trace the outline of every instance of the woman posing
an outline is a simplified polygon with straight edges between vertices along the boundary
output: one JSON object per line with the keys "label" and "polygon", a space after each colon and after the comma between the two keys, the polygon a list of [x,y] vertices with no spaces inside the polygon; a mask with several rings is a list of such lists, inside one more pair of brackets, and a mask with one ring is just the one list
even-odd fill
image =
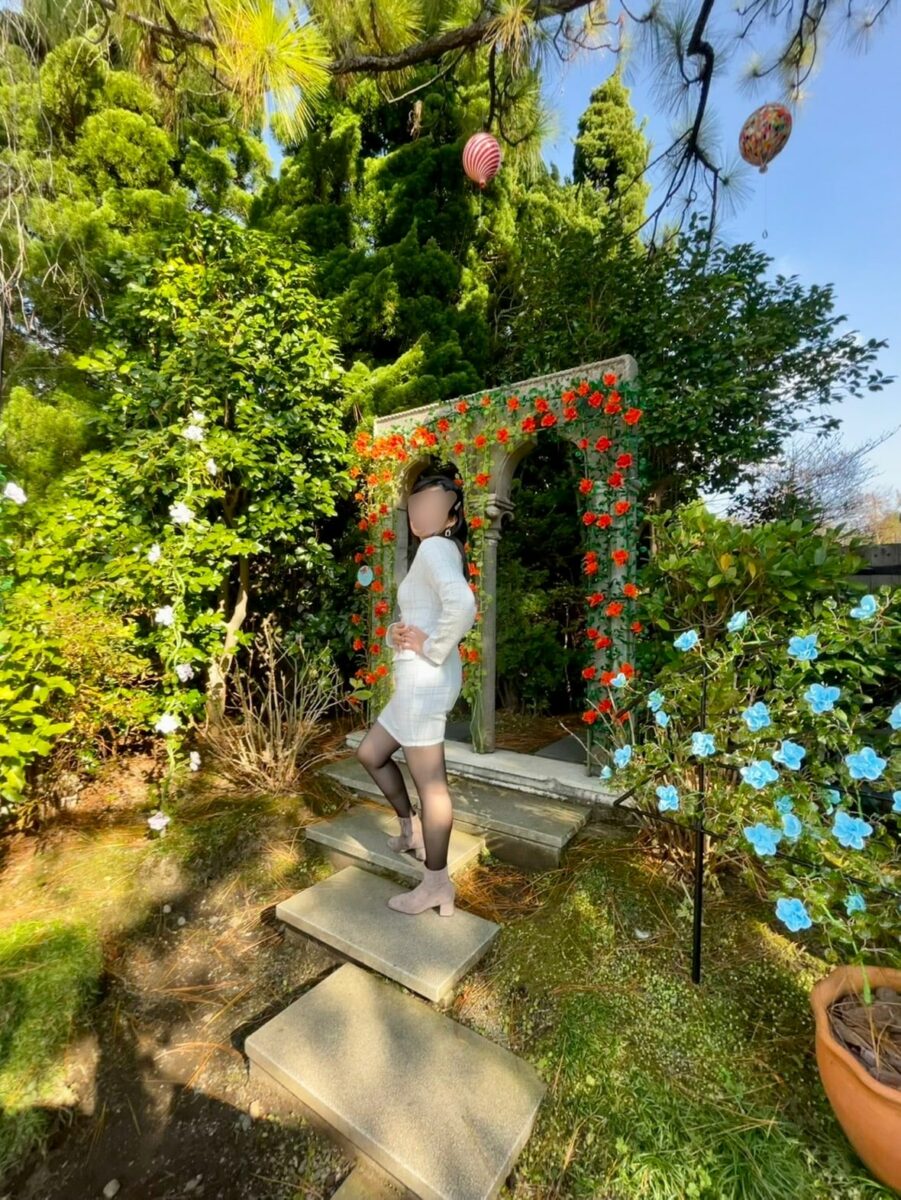
{"label": "woman posing", "polygon": [[[393,692],[357,749],[357,757],[397,812],[402,834],[388,839],[389,848],[399,853],[411,851],[424,863],[423,881],[415,888],[388,899],[389,906],[404,913],[419,913],[438,905],[440,916],[453,915],[455,890],[446,867],[453,818],[444,753],[446,718],[462,688],[462,666],[457,645],[474,624],[477,603],[468,582],[464,544],[467,538],[462,489],[446,476],[428,476],[416,482],[407,504],[410,531],[421,540],[412,563],[396,592],[402,619],[389,625],[386,636],[393,649]],[[419,797],[421,817],[414,813],[402,772],[391,756],[401,746]]]}

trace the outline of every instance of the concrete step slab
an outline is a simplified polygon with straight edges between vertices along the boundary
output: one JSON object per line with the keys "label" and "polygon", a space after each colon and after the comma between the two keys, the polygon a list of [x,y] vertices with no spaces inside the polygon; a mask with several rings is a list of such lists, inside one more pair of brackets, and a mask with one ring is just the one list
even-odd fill
{"label": "concrete step slab", "polygon": [[456,907],[452,918],[441,918],[435,909],[418,914],[405,914],[388,907],[387,900],[400,890],[397,883],[363,868],[350,866],[276,904],[275,916],[286,925],[286,934],[311,936],[344,956],[406,986],[434,1003],[445,1003],[459,981],[488,951],[502,926]]}
{"label": "concrete step slab", "polygon": [[[588,821],[591,814],[587,806],[561,801],[553,797],[524,792],[461,776],[448,774],[453,803],[455,827],[483,837],[488,848],[499,859],[532,868],[544,868],[559,865],[564,847]],[[375,782],[355,756],[349,755],[319,768],[321,773],[355,791],[365,795],[390,808],[390,804]],[[405,762],[398,762],[410,794],[416,796],[415,783]]]}
{"label": "concrete step slab", "polygon": [[[330,819],[307,826],[305,832],[307,839],[322,845],[333,864],[339,867],[354,865],[385,871],[419,882],[423,876],[423,865],[411,852],[395,853],[387,846],[387,838],[400,832],[399,822],[393,809],[359,804],[351,810]],[[460,829],[453,828],[449,844],[447,865],[451,876],[477,861],[485,841]]]}
{"label": "concrete step slab", "polygon": [[346,1140],[422,1200],[495,1200],[528,1138],[547,1087],[532,1066],[503,1047],[439,1013],[427,1003],[351,963],[346,963],[245,1039],[253,1080],[285,1088]]}
{"label": "concrete step slab", "polygon": [[[594,807],[609,808],[618,794],[601,780],[598,773],[587,775],[584,764],[557,760],[509,750],[498,749],[491,753],[480,754],[468,743],[448,739],[444,742],[447,772],[500,786]],[[345,743],[349,748],[356,749],[367,730],[354,730],[346,736]],[[400,747],[393,757],[399,762],[404,756]]]}

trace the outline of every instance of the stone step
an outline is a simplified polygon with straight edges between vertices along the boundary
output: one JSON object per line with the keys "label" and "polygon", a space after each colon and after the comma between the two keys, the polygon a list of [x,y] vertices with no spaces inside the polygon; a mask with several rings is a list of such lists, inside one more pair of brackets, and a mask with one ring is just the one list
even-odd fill
{"label": "stone step", "polygon": [[403,985],[437,1004],[448,999],[457,983],[486,952],[502,927],[494,922],[457,908],[451,918],[443,918],[433,909],[420,914],[405,914],[388,907],[387,899],[401,890],[396,882],[352,865],[276,904],[275,917],[286,925],[286,936],[309,935],[345,956]]}
{"label": "stone step", "polygon": [[[387,844],[387,837],[401,833],[396,813],[383,806],[359,804],[350,811],[306,827],[306,838],[323,846],[328,858],[337,867],[356,865],[389,872],[419,882],[423,876],[423,864],[410,852],[394,853]],[[451,876],[477,861],[485,840],[454,827],[449,843],[447,865]]]}
{"label": "stone step", "polygon": [[[476,835],[482,835],[489,850],[498,858],[527,868],[542,869],[559,865],[563,848],[589,820],[591,813],[587,807],[455,775],[448,774],[453,803],[455,827]],[[355,791],[367,795],[390,808],[390,804],[367,771],[355,756],[351,755],[330,763],[320,769],[321,773]],[[405,762],[399,764],[411,797],[417,794],[411,774]]]}
{"label": "stone step", "polygon": [[339,1143],[344,1139],[422,1200],[495,1200],[528,1138],[547,1087],[532,1065],[434,1009],[427,1003],[352,963],[345,963],[253,1033],[244,1041],[252,1079],[264,1087],[280,1085],[336,1132]]}
{"label": "stone step", "polygon": [[395,1187],[375,1178],[360,1167],[356,1165],[332,1195],[331,1200],[400,1200],[409,1195],[408,1190]]}
{"label": "stone step", "polygon": [[[485,754],[477,753],[470,743],[447,739],[444,744],[448,774],[460,775],[483,782],[592,807],[608,808],[619,793],[603,783],[598,774],[587,774],[584,764],[566,761],[501,749]],[[358,729],[346,735],[345,744],[355,750],[368,730]],[[403,749],[399,748],[393,757],[399,762],[403,757]]]}

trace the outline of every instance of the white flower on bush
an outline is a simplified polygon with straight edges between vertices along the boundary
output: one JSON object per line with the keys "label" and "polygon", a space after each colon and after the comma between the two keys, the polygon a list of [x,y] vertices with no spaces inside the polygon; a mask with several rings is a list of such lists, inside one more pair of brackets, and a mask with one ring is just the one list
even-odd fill
{"label": "white flower on bush", "polygon": [[216,463],[213,458],[208,458],[205,465],[210,475],[216,476],[218,472],[218,467]]}
{"label": "white flower on bush", "polygon": [[174,620],[174,614],[172,605],[165,605],[156,610],[155,617],[155,622],[160,625],[171,626]]}
{"label": "white flower on bush", "polygon": [[193,772],[199,770],[201,763],[201,757],[198,751],[192,750],[189,754],[189,760],[190,768]]}
{"label": "white flower on bush", "polygon": [[2,494],[4,499],[10,499],[19,504],[25,503],[27,496],[21,487],[12,481],[8,481],[5,485]]}
{"label": "white flower on bush", "polygon": [[195,423],[202,424],[206,419],[205,414],[199,409],[193,409],[189,415],[189,420]]}
{"label": "white flower on bush", "polygon": [[194,517],[194,511],[183,502],[178,502],[173,504],[169,508],[170,517],[176,524],[186,524],[191,522]]}
{"label": "white flower on bush", "polygon": [[186,682],[192,678],[195,673],[191,665],[187,663],[181,663],[176,665],[175,670],[181,682]]}
{"label": "white flower on bush", "polygon": [[161,812],[157,811],[148,818],[147,822],[151,829],[162,834],[166,832],[166,827],[170,821],[169,816]]}
{"label": "white flower on bush", "polygon": [[152,564],[157,562],[161,556],[161,548],[159,543],[153,543],[147,555],[148,561]]}
{"label": "white flower on bush", "polygon": [[154,727],[155,730],[164,734],[168,734],[173,732],[180,727],[181,722],[177,714],[168,713],[164,713],[157,721]]}
{"label": "white flower on bush", "polygon": [[186,439],[199,443],[202,441],[204,436],[204,431],[198,424],[189,424],[183,432]]}

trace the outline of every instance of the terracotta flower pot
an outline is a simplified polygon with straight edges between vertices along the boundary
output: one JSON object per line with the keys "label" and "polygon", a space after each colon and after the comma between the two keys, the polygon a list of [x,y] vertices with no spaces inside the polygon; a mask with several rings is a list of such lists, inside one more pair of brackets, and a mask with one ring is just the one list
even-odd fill
{"label": "terracotta flower pot", "polygon": [[[862,993],[862,973],[859,966],[840,966],[813,987],[809,999],[816,1018],[816,1057],[823,1086],[838,1121],[860,1158],[879,1181],[891,1188],[901,1192],[901,1090],[878,1082],[850,1052],[836,1041],[832,1033],[827,1010],[835,999],[850,992]],[[876,967],[866,967],[871,987],[889,986],[901,991],[901,970]]]}

